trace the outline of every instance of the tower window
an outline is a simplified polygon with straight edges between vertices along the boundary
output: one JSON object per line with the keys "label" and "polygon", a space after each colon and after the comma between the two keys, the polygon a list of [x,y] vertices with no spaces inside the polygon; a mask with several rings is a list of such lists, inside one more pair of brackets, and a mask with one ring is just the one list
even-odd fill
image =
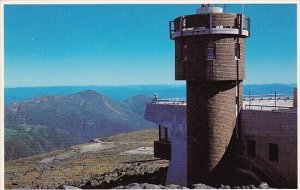
{"label": "tower window", "polygon": [[279,151],[278,144],[269,143],[269,160],[272,161],[279,161]]}
{"label": "tower window", "polygon": [[183,61],[187,62],[185,61],[187,61],[187,55],[188,53],[187,46],[188,45],[184,44],[183,49]]}
{"label": "tower window", "polygon": [[256,155],[256,142],[251,140],[248,140],[247,143],[247,156],[252,157],[250,158],[254,158]]}
{"label": "tower window", "polygon": [[207,58],[208,62],[210,60],[215,60],[216,58],[216,48],[215,44],[209,44],[208,48],[207,49]]}
{"label": "tower window", "polygon": [[240,59],[240,45],[241,44],[237,43],[235,45],[235,59],[239,59],[238,60]]}
{"label": "tower window", "polygon": [[166,141],[167,143],[168,139],[168,132],[167,128],[160,125],[159,126],[159,141]]}

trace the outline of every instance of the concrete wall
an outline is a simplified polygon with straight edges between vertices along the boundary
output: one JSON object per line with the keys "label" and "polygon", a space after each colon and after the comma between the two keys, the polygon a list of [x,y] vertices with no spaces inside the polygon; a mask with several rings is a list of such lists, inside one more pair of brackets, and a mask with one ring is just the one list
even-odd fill
{"label": "concrete wall", "polygon": [[[297,181],[297,116],[296,112],[283,112],[265,111],[243,110],[241,116],[242,150],[242,155],[247,156],[247,141],[251,140],[256,142],[256,156],[251,160],[260,168],[273,180],[280,183],[284,187],[296,187]],[[269,161],[269,143],[278,144],[279,154],[279,161]]]}
{"label": "concrete wall", "polygon": [[168,137],[171,142],[171,159],[169,164],[167,177],[166,184],[177,184],[185,186],[187,185],[187,141],[186,110],[186,106],[182,105],[162,104],[154,104],[150,103],[146,105],[145,115],[145,119],[146,119],[167,128],[168,130]]}
{"label": "concrete wall", "polygon": [[[251,159],[253,163],[259,167],[266,174],[273,180],[280,182],[281,187],[296,187],[297,181],[297,116],[296,112],[288,111],[283,112],[248,110],[241,110],[241,134],[242,144],[241,155],[247,157],[247,141],[251,140],[256,142],[256,157]],[[167,179],[167,183],[186,185],[187,181],[187,145],[186,106],[182,105],[154,104],[148,104],[146,108],[145,119],[149,120],[168,128],[169,136],[171,140],[172,158],[170,162]],[[269,161],[269,143],[279,144],[279,158],[278,162],[274,161]]]}

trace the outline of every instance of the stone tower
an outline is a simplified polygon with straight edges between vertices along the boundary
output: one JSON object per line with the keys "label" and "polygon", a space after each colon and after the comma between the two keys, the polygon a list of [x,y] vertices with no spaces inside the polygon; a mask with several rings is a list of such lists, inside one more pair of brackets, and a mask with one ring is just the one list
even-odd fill
{"label": "stone tower", "polygon": [[170,38],[175,41],[175,80],[186,80],[187,92],[187,185],[207,181],[212,175],[223,156],[233,135],[238,135],[238,117],[242,103],[242,92],[243,87],[242,83],[245,77],[245,38],[250,37],[250,20],[245,18],[242,14],[232,13],[224,13],[222,7],[214,7],[206,4],[197,10],[196,14],[178,17],[174,21],[170,21]]}

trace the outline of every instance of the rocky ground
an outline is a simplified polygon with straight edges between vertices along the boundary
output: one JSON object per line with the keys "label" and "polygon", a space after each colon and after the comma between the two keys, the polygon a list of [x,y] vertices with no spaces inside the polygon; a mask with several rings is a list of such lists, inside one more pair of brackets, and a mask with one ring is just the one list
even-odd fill
{"label": "rocky ground", "polygon": [[[62,185],[58,188],[65,189],[188,189],[187,187],[180,186],[175,184],[163,185],[166,179],[167,167],[158,167],[152,164],[147,163],[143,162],[138,162],[134,163],[129,163],[122,166],[112,171],[106,173],[93,176],[88,180],[77,184]],[[215,187],[200,183],[192,185],[190,189],[259,189],[257,188],[265,189],[269,189],[268,183],[262,182],[259,186],[249,185],[239,186],[217,185]]]}
{"label": "rocky ground", "polygon": [[[68,149],[58,150],[53,152],[11,161],[5,162],[5,188],[10,189],[30,188],[31,189],[77,189],[106,189],[110,188],[119,189],[187,189],[177,185],[164,185],[167,171],[168,161],[155,158],[153,155],[153,142],[158,136],[158,130],[145,130],[141,131],[121,134],[107,138],[90,140],[91,143],[74,146]],[[190,187],[193,189],[230,188],[269,188],[265,182],[256,187],[252,185],[236,187],[232,187],[225,185],[216,185],[210,186],[203,184],[196,184]]]}
{"label": "rocky ground", "polygon": [[[125,186],[118,186],[113,188],[116,189],[189,189],[189,188],[184,187],[177,185],[172,184],[163,186],[163,185],[150,184],[146,183],[132,183]],[[227,185],[221,185],[221,186],[216,188],[214,187],[199,183],[200,184],[194,184],[190,189],[269,189],[270,188],[267,183],[262,183],[258,186],[257,187],[253,185],[241,186],[233,186],[231,187]]]}
{"label": "rocky ground", "polygon": [[105,176],[104,181],[109,184],[111,179],[114,179],[115,174],[111,175],[112,172],[119,168],[125,167],[132,168],[139,166],[143,168],[146,167],[144,172],[155,170],[164,167],[168,167],[168,161],[164,160],[160,160],[154,157],[150,147],[153,147],[153,141],[157,139],[158,135],[158,130],[146,130],[142,131],[125,133],[110,137],[101,139],[96,139],[87,144],[78,145],[67,149],[59,150],[53,152],[25,158],[12,161],[5,162],[5,188],[58,188],[64,185],[72,185],[78,187],[88,186],[89,182],[93,185],[97,184],[96,180],[102,176]]}

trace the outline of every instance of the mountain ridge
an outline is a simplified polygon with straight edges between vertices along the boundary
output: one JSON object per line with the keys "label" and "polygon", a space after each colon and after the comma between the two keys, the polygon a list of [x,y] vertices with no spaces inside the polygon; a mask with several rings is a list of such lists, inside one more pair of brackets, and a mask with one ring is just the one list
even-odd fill
{"label": "mountain ridge", "polygon": [[127,99],[122,102],[122,105],[136,113],[142,116],[144,116],[145,108],[147,103],[151,102],[152,98],[143,94],[139,94],[131,97]]}
{"label": "mountain ridge", "polygon": [[[157,93],[159,97],[166,98],[185,98],[186,94],[186,86],[183,84],[177,84],[173,85],[136,85],[114,86],[99,86],[95,85],[83,86],[62,86],[40,87],[28,87],[6,88],[4,89],[5,93],[5,105],[9,105],[13,103],[39,97],[43,95],[66,95],[90,89],[109,97],[113,100],[118,102],[122,102],[129,98],[138,94],[143,94],[147,96],[152,97],[154,93]],[[250,89],[251,94],[259,95],[260,94],[273,93],[277,90],[277,93],[284,93],[293,94],[293,88],[297,86],[296,84],[283,84],[276,83],[272,84],[248,84],[244,85],[244,94],[247,95]]]}
{"label": "mountain ridge", "polygon": [[[151,128],[155,126],[154,124],[145,120],[142,116],[135,113],[121,104],[114,101],[107,97],[92,90],[87,90],[81,92],[63,96],[44,96],[10,105],[5,107],[5,126],[7,129],[5,134],[5,138],[14,138],[7,133],[14,133],[7,128],[10,126],[15,126],[15,129],[22,129],[22,126],[30,125],[33,126],[46,126],[53,130],[52,133],[59,134],[58,130],[71,136],[74,140],[72,143],[65,142],[65,138],[58,141],[62,144],[72,145],[87,142],[96,137],[105,137],[124,132],[134,131],[144,129]],[[19,131],[19,137],[29,139],[34,138],[23,131]],[[28,140],[25,141],[33,143]]]}

